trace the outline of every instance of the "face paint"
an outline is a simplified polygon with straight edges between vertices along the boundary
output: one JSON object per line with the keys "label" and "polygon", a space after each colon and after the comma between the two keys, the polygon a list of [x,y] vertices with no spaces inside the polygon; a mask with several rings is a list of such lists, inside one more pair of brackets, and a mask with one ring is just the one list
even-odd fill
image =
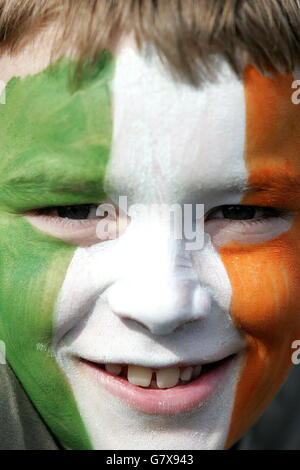
{"label": "face paint", "polygon": [[[246,333],[248,346],[242,372],[237,389],[232,421],[227,442],[227,447],[233,442],[248,428],[264,409],[283,381],[291,365],[291,346],[294,339],[298,339],[300,334],[299,291],[300,270],[297,261],[300,247],[299,242],[300,218],[296,215],[288,231],[264,243],[248,245],[233,243],[224,246],[221,250],[221,255],[230,279],[233,291],[231,310],[236,325]],[[272,79],[264,78],[254,69],[250,67],[245,72],[244,82],[247,113],[247,135],[245,151],[245,159],[249,175],[248,183],[252,190],[243,197],[243,204],[275,207],[299,213],[300,204],[299,191],[300,161],[299,157],[300,137],[299,119],[300,109],[291,102],[293,76],[278,76]]]}
{"label": "face paint", "polygon": [[[261,410],[274,393],[287,371],[287,356],[290,352],[291,334],[282,312],[289,310],[289,321],[295,310],[297,302],[289,309],[285,287],[290,281],[292,257],[285,257],[290,270],[275,270],[274,263],[279,261],[282,245],[278,241],[288,236],[291,221],[280,218],[248,229],[236,223],[225,227],[220,222],[207,225],[208,236],[202,250],[194,253],[184,253],[180,244],[165,241],[166,228],[158,213],[154,216],[136,214],[123,237],[116,241],[77,250],[70,265],[59,299],[56,319],[58,360],[70,381],[95,448],[182,448],[222,448],[231,444],[253,419],[259,401]],[[274,200],[248,199],[244,196],[246,184],[253,183],[253,172],[249,165],[249,143],[253,143],[255,149],[260,148],[249,128],[249,100],[246,88],[224,67],[221,84],[207,85],[202,91],[172,82],[159,67],[157,61],[145,60],[129,48],[118,56],[114,84],[114,140],[112,157],[106,177],[107,187],[116,189],[109,195],[116,200],[119,194],[128,194],[130,203],[185,202],[205,202],[207,210],[226,204],[259,204],[274,205]],[[147,368],[158,369],[185,363],[209,363],[238,352],[229,373],[212,396],[198,404],[198,408],[184,410],[172,403],[172,415],[167,415],[171,405],[167,402],[153,413],[132,388],[126,392],[126,385],[112,385],[109,376],[77,362],[79,358],[98,363],[139,365]],[[262,265],[273,270],[271,279],[268,271],[258,283],[266,287],[265,308],[260,318],[256,312],[263,309],[253,300],[262,298],[253,282]],[[274,361],[275,342],[281,331],[287,332],[285,360],[276,352]],[[198,303],[186,303],[183,309],[182,298],[192,299],[198,285]],[[268,360],[272,363],[268,373],[261,375]],[[243,283],[252,274],[252,284]],[[261,264],[257,253],[264,253]],[[183,152],[188,153],[188,159],[182,159]],[[265,394],[265,382],[271,392]],[[274,324],[277,331],[273,340]],[[231,312],[236,325],[232,325]]]}
{"label": "face paint", "polygon": [[241,357],[236,358],[228,371],[205,399],[198,398],[196,406],[181,406],[176,397],[151,405],[123,382],[119,385],[112,384],[108,375],[79,361],[79,358],[101,364],[131,364],[157,369],[185,364],[201,364],[220,360],[244,349],[244,339],[233,325],[229,312],[232,292],[230,282],[220,256],[208,237],[203,250],[196,253],[183,251],[182,244],[166,239],[168,229],[159,211],[148,211],[149,204],[162,202],[169,203],[206,202],[210,209],[225,201],[239,203],[242,197],[240,188],[248,178],[244,158],[245,114],[243,86],[224,64],[222,84],[211,84],[200,90],[181,83],[174,83],[155,59],[147,60],[130,48],[125,48],[117,58],[113,89],[114,124],[112,157],[105,176],[110,198],[117,201],[119,195],[128,195],[129,204],[145,203],[144,211],[137,211],[125,233],[117,240],[77,249],[68,270],[57,304],[55,346],[57,360],[69,379],[95,448],[109,449],[170,448],[179,449],[224,448],[230,422],[235,390],[241,366]]}
{"label": "face paint", "polygon": [[112,132],[110,83],[113,72],[113,62],[109,53],[103,53],[92,74],[76,91],[70,91],[69,80],[74,65],[67,60],[62,61],[36,75],[23,79],[13,78],[6,87],[7,104],[0,107],[0,137],[1,143],[0,176],[1,239],[0,292],[1,301],[0,336],[6,343],[8,360],[34,404],[59,441],[68,448],[81,449],[91,448],[91,443],[69,384],[56,362],[52,348],[54,307],[69,264],[74,254],[75,247],[35,229],[20,213],[42,207],[61,205],[84,204],[102,200],[104,193],[103,184],[106,166],[110,153]]}
{"label": "face paint", "polygon": [[[249,81],[240,82],[224,63],[219,82],[197,89],[171,79],[154,56],[144,57],[131,48],[124,48],[118,55],[113,83],[113,136],[110,115],[111,106],[109,85],[112,77],[112,67],[102,67],[94,81],[73,95],[66,94],[65,73],[62,87],[57,85],[59,67],[53,77],[46,70],[47,86],[44,93],[32,92],[33,109],[23,106],[24,117],[14,112],[2,130],[4,140],[15,135],[15,122],[22,122],[22,132],[15,141],[20,146],[11,153],[11,141],[4,148],[9,158],[3,160],[2,223],[7,235],[2,242],[7,264],[1,268],[3,311],[0,334],[11,339],[9,359],[29,394],[51,428],[65,445],[72,448],[139,449],[214,449],[230,445],[254,417],[258,402],[266,403],[265,383],[269,380],[272,394],[287,370],[286,358],[276,357],[274,342],[283,330],[290,339],[283,312],[290,321],[296,306],[296,292],[281,287],[297,285],[297,272],[292,268],[297,244],[288,220],[251,225],[251,230],[242,224],[208,221],[204,249],[186,253],[182,244],[166,237],[168,229],[159,211],[147,212],[148,204],[204,203],[208,212],[219,206],[245,203],[273,205],[279,189],[267,193],[273,198],[263,199],[266,192],[260,191],[260,199],[244,195],[247,184],[257,184],[257,175],[266,177],[265,167],[256,169],[261,159],[251,156],[261,149],[265,163],[274,150],[280,149],[281,141],[269,152],[264,150],[251,123],[258,121]],[[104,172],[106,193],[116,202],[119,195],[128,195],[129,205],[144,203],[147,211],[135,213],[128,228],[119,239],[76,248],[57,239],[50,226],[35,224],[41,231],[32,228],[18,212],[47,206],[95,203],[102,199]],[[205,382],[208,392],[191,400],[182,392],[184,407],[170,388],[159,403],[149,404],[141,391],[86,363],[136,365],[155,370],[189,364],[208,364],[233,356],[222,373]],[[257,316],[257,286],[278,287],[273,298],[266,294],[262,317]],[[291,157],[284,165],[274,164],[275,171],[295,176],[295,162]],[[32,349],[33,344],[49,344],[53,357]],[[266,118],[263,142],[266,147],[274,129]],[[51,118],[44,120],[40,104],[45,94]],[[24,334],[16,336],[24,316],[32,326]],[[57,393],[51,402],[41,391],[52,388]],[[283,270],[276,270],[275,261],[285,253]],[[37,79],[38,75],[12,84],[16,88]],[[12,305],[18,278],[20,289],[19,301]],[[272,367],[265,367],[268,356],[278,377],[271,381]],[[254,282],[257,271],[266,273],[258,285]],[[78,115],[75,128],[69,125],[69,118]],[[22,152],[22,166],[15,166]],[[20,102],[27,101],[20,91]],[[274,318],[277,329],[273,340]],[[56,97],[63,91],[59,105]],[[111,149],[111,161],[105,167]],[[63,105],[66,95],[71,102]]]}

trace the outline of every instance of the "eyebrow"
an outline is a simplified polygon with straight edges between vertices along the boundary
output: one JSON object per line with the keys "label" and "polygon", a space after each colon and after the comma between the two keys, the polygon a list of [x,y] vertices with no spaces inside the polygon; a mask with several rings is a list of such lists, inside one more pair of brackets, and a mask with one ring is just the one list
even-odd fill
{"label": "eyebrow", "polygon": [[100,174],[93,178],[76,177],[73,175],[68,176],[63,170],[61,172],[57,171],[52,177],[49,177],[46,172],[42,172],[31,175],[29,174],[25,176],[21,175],[17,177],[10,178],[0,184],[0,187],[6,187],[13,188],[16,190],[26,191],[28,189],[35,190],[42,188],[50,190],[54,192],[72,193],[77,192],[86,193],[88,194],[98,189],[103,185],[104,175],[102,179]]}
{"label": "eyebrow", "polygon": [[300,194],[300,176],[281,172],[277,172],[272,169],[265,169],[255,174],[251,177],[251,181],[248,182],[245,188],[245,195],[249,195],[257,193],[268,196],[269,199],[275,201],[281,199],[286,199],[289,201],[299,198]]}
{"label": "eyebrow", "polygon": [[281,205],[283,209],[288,204],[292,205],[295,204],[300,205],[300,171],[298,175],[294,169],[284,168],[279,169],[269,168],[262,168],[258,171],[253,172],[249,171],[250,176],[249,176],[247,181],[236,178],[226,183],[225,186],[219,187],[219,192],[238,194],[245,198],[253,196],[254,198],[258,197],[259,205],[269,205],[273,203],[277,205]]}
{"label": "eyebrow", "polygon": [[270,174],[270,179],[266,180],[265,178],[261,177],[255,177],[251,178],[251,182],[247,183],[246,188],[246,193],[253,192],[288,191],[292,191],[290,190],[299,191],[300,189],[300,176],[284,174],[285,175],[279,174]]}
{"label": "eyebrow", "polygon": [[104,185],[105,172],[100,170],[95,176],[91,175],[84,175],[84,171],[80,171],[79,174],[69,174],[67,170],[57,168],[55,172],[47,172],[46,169],[37,170],[32,173],[30,172],[16,174],[6,177],[0,184],[1,201],[6,206],[17,212],[23,212],[36,207],[47,207],[78,204],[95,203],[106,197]]}

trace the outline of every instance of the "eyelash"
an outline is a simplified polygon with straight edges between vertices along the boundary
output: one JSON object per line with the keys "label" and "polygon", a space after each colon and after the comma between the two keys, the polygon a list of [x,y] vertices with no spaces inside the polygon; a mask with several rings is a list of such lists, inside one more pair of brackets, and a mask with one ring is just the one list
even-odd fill
{"label": "eyelash", "polygon": [[88,207],[86,206],[97,208],[100,204],[82,204],[84,205],[65,206],[61,206],[42,208],[29,211],[27,215],[37,216],[54,225],[60,225],[64,227],[75,227],[73,226],[85,228],[90,226],[100,219],[100,217],[93,217],[85,219],[73,219],[65,217],[62,217],[58,215],[54,215],[51,213],[60,209],[68,207]]}
{"label": "eyelash", "polygon": [[[205,221],[216,220],[216,219],[245,225],[261,223],[264,221],[275,218],[287,218],[290,213],[284,210],[266,207],[239,205],[224,205],[210,210],[206,216]],[[67,207],[80,208],[86,207],[93,208],[97,208],[100,204],[82,204],[84,205],[64,206],[60,206],[38,209],[30,211],[30,214],[33,215],[45,218],[49,224],[49,222],[66,226],[89,226],[99,219],[97,216],[85,219],[73,219],[51,214],[51,213]],[[229,208],[251,209],[255,211],[261,211],[265,213],[259,217],[244,219],[231,219],[227,217],[212,217],[217,213]]]}
{"label": "eyelash", "polygon": [[[270,220],[276,218],[282,218],[286,219],[292,214],[285,210],[272,208],[268,207],[252,206],[242,205],[228,205],[226,206],[220,206],[209,211],[206,217],[206,221],[215,220],[219,220],[226,221],[229,223],[237,223],[246,226],[257,224],[265,223]],[[229,207],[239,208],[244,209],[252,209],[255,211],[260,211],[264,213],[260,216],[247,219],[232,219],[224,217],[211,217],[215,214]]]}
{"label": "eyelash", "polygon": [[[59,206],[35,209],[23,214],[33,226],[42,231],[77,246],[87,247],[99,242],[114,239],[122,234],[130,222],[130,218],[119,213],[117,206],[114,213],[83,219],[75,218],[91,215],[91,207],[93,208],[92,215],[97,213],[94,209],[99,207],[101,203],[97,204],[85,204],[69,206]],[[223,205],[208,211],[205,217],[205,232],[211,235],[213,242],[216,246],[222,246],[226,237],[244,243],[251,243],[269,240],[283,231],[289,225],[292,213],[286,210],[262,207],[234,205],[228,206]],[[259,211],[259,217],[238,220],[239,209],[247,211],[241,214],[249,217],[249,209],[253,211],[254,216]],[[224,216],[228,213],[228,208],[232,208],[235,218],[231,219]],[[105,227],[104,232],[100,232],[103,228],[100,221],[106,219],[104,223]],[[120,233],[119,229],[118,220],[122,220]],[[57,211],[65,216],[59,216]],[[73,218],[67,218],[70,213]]]}

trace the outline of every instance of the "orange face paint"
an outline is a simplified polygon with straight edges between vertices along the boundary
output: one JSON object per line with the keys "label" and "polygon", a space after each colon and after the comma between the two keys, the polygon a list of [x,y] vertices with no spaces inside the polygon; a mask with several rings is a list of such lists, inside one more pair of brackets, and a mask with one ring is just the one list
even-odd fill
{"label": "orange face paint", "polygon": [[[263,77],[252,67],[248,67],[245,72],[244,83],[247,119],[245,161],[249,176],[248,185],[253,189],[242,199],[242,204],[292,210],[297,214],[289,231],[270,241],[249,245],[232,242],[221,248],[220,253],[231,282],[233,294],[231,308],[231,314],[237,327],[246,334],[247,346],[243,367],[236,391],[234,406],[226,447],[230,447],[257,419],[282,383],[291,366],[292,342],[300,337],[300,265],[299,261],[300,245],[300,107],[293,104],[291,98],[293,92],[292,85],[294,80],[292,76]],[[291,191],[288,185],[283,185],[284,180],[291,181]]]}

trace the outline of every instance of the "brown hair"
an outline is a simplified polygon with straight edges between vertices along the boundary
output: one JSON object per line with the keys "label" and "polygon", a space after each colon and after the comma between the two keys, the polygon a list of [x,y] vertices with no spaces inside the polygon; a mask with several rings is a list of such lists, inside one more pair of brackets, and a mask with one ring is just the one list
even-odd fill
{"label": "brown hair", "polygon": [[154,44],[161,57],[171,68],[178,75],[194,83],[204,75],[210,75],[215,68],[214,59],[216,53],[226,58],[236,73],[240,76],[247,62],[252,63],[263,73],[272,71],[291,72],[300,63],[300,0],[0,0],[0,45],[7,46],[12,54],[21,47],[29,33],[56,20],[63,26],[63,33],[56,45],[62,55],[66,47],[72,46],[81,59],[89,57],[93,61],[102,49],[106,47],[110,40],[123,32],[133,31],[140,47],[145,41]]}

